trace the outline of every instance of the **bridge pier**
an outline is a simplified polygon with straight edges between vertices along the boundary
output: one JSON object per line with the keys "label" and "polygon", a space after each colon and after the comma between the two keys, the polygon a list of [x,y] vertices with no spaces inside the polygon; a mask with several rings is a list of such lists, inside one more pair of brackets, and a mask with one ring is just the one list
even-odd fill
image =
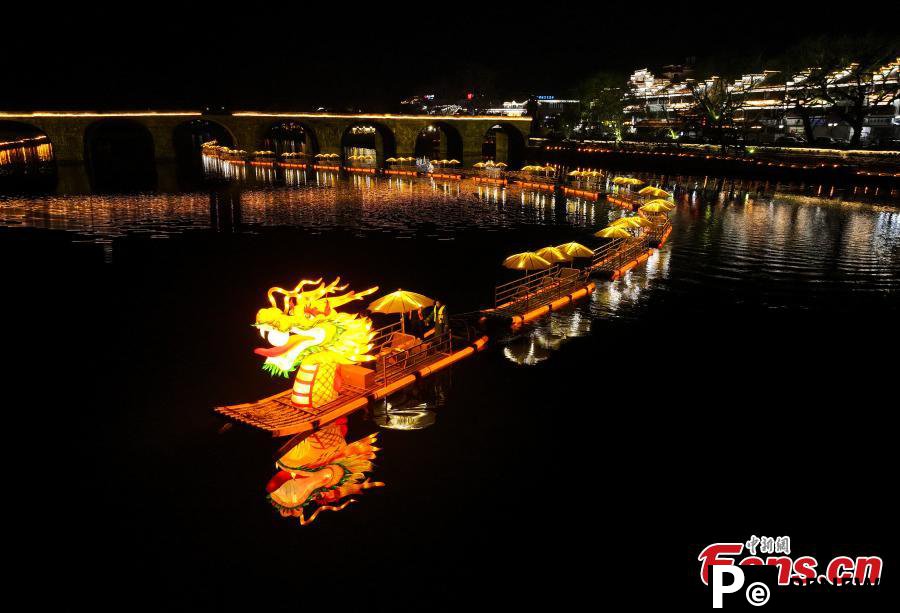
{"label": "bridge pier", "polygon": [[56,167],[57,171],[57,191],[66,194],[83,194],[90,193],[91,187],[87,169],[83,161],[57,161]]}

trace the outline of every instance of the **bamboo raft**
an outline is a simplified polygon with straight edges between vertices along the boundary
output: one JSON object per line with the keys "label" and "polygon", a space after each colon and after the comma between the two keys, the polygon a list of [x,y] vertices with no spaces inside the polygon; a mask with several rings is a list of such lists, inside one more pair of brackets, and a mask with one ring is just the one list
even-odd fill
{"label": "bamboo raft", "polygon": [[274,437],[288,436],[316,430],[341,417],[364,408],[371,402],[377,401],[483,349],[488,341],[488,336],[482,336],[463,348],[453,351],[449,345],[441,346],[442,340],[425,341],[409,349],[406,355],[391,354],[392,361],[400,368],[381,368],[376,377],[376,384],[367,388],[361,388],[344,385],[339,396],[331,402],[311,410],[301,409],[292,404],[290,389],[254,402],[217,407],[216,412],[231,419],[268,432]]}

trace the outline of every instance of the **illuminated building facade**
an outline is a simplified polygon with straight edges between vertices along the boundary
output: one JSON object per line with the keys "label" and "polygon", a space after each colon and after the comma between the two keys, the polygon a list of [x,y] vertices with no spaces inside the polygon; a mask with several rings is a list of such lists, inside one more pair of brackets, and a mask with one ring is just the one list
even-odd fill
{"label": "illuminated building facade", "polygon": [[[840,89],[857,86],[858,65],[853,64],[842,70],[835,71],[818,80],[816,87],[809,82],[812,70],[791,76],[775,71],[765,71],[744,75],[733,82],[723,84],[721,77],[714,76],[702,81],[681,77],[689,71],[664,70],[659,76],[645,68],[634,71],[629,80],[624,109],[629,134],[656,138],[673,132],[682,136],[699,137],[703,133],[704,119],[698,111],[696,94],[717,89],[734,98],[734,127],[756,142],[771,142],[787,136],[795,136],[802,141],[806,141],[803,111],[807,114],[814,138],[848,142],[854,130],[835,113],[835,103],[814,88],[825,87],[825,93],[835,93],[834,99],[841,100]],[[875,143],[900,138],[900,100],[898,96],[898,77],[900,62],[899,58],[864,76],[870,91],[867,98],[869,112],[863,125],[860,139],[862,143]]]}

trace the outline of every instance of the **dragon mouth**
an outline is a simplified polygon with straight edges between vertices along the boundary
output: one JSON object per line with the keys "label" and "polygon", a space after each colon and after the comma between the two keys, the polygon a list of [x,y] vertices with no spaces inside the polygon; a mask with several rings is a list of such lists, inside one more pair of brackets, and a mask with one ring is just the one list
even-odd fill
{"label": "dragon mouth", "polygon": [[316,336],[300,334],[295,334],[290,336],[290,337],[284,344],[262,348],[258,348],[254,349],[254,353],[263,357],[272,358],[282,355],[290,350],[298,344],[305,341],[317,340]]}

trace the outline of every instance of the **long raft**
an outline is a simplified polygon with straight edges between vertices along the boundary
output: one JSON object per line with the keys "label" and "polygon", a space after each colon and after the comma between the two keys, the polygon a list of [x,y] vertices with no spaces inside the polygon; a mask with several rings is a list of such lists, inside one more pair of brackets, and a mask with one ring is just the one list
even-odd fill
{"label": "long raft", "polygon": [[[376,383],[363,388],[346,382],[351,372],[345,373],[345,381],[340,394],[335,400],[319,407],[299,408],[291,402],[292,389],[287,390],[255,402],[217,407],[215,411],[234,420],[269,432],[275,437],[287,436],[318,429],[343,416],[364,408],[370,403],[385,397],[482,350],[488,342],[488,336],[482,336],[463,348],[449,351],[441,351],[441,347],[433,345],[442,341],[425,341],[407,351],[407,355],[392,355],[393,365],[376,372]],[[416,359],[416,347],[425,357]]]}

